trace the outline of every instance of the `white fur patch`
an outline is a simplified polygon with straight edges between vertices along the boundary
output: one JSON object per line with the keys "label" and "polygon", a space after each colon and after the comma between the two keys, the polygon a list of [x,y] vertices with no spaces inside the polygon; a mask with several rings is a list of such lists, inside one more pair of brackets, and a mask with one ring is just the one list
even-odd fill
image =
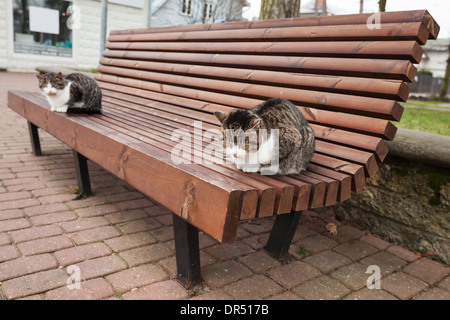
{"label": "white fur patch", "polygon": [[42,91],[46,97],[51,107],[51,111],[62,112],[67,112],[67,108],[68,108],[67,104],[70,98],[70,90],[71,82],[68,82],[63,90],[58,90],[50,85],[49,83],[46,88],[45,86],[42,90]]}

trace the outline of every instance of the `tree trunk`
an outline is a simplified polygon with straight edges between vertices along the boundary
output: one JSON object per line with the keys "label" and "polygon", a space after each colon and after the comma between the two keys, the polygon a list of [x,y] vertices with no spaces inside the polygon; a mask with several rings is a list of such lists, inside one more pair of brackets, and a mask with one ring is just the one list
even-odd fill
{"label": "tree trunk", "polygon": [[300,8],[301,0],[261,0],[260,19],[272,19],[285,18],[298,17],[300,12]]}
{"label": "tree trunk", "polygon": [[447,59],[447,63],[445,75],[440,89],[440,93],[439,96],[440,100],[444,100],[445,97],[448,90],[450,79],[450,45],[449,47],[449,58]]}
{"label": "tree trunk", "polygon": [[379,0],[378,5],[379,3],[379,11],[381,12],[385,12],[386,2],[388,0]]}

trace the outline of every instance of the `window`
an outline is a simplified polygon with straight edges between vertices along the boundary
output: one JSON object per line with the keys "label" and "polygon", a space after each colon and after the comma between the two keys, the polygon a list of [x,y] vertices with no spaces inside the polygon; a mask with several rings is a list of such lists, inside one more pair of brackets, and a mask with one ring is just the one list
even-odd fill
{"label": "window", "polygon": [[67,27],[67,21],[69,17],[68,8],[72,3],[68,1],[38,0],[12,0],[12,5],[13,17],[12,21],[13,25],[13,53],[72,58],[73,54],[72,47],[72,30]]}
{"label": "window", "polygon": [[181,0],[181,14],[184,15],[191,16],[192,14],[192,0]]}
{"label": "window", "polygon": [[211,19],[213,15],[213,5],[211,3],[205,2],[204,5],[203,14],[204,20]]}

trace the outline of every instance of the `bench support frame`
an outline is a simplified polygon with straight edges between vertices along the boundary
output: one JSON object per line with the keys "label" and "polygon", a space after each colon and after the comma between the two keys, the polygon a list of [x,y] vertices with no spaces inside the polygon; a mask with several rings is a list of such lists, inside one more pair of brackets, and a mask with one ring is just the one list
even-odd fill
{"label": "bench support frame", "polygon": [[92,195],[88,166],[87,161],[88,159],[76,151],[72,149],[77,179],[79,191],[80,194],[88,196]]}
{"label": "bench support frame", "polygon": [[187,288],[200,284],[202,281],[201,276],[200,257],[199,244],[198,229],[177,215],[172,213],[173,218],[173,222],[175,246],[175,250],[177,269],[177,273],[178,279],[182,281]]}
{"label": "bench support frame", "polygon": [[290,246],[292,242],[293,237],[297,228],[298,224],[302,211],[293,211],[288,214],[281,214],[277,215],[274,223],[267,243],[264,249],[273,255],[276,259],[283,259],[287,257]]}
{"label": "bench support frame", "polygon": [[28,122],[28,126],[31,143],[32,149],[33,154],[36,156],[41,156],[42,154],[41,146],[39,136],[38,127],[29,121]]}

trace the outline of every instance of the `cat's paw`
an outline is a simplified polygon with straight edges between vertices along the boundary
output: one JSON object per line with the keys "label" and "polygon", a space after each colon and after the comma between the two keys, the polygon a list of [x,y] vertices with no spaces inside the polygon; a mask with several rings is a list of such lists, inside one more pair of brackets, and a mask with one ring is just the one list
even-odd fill
{"label": "cat's paw", "polygon": [[68,109],[68,105],[67,107],[66,105],[61,107],[56,108],[56,110],[54,111],[62,113],[66,113]]}
{"label": "cat's paw", "polygon": [[53,106],[52,106],[50,110],[53,112],[57,111],[57,108]]}
{"label": "cat's paw", "polygon": [[242,171],[248,173],[255,173],[259,171],[260,167],[259,165],[245,165],[242,167]]}

